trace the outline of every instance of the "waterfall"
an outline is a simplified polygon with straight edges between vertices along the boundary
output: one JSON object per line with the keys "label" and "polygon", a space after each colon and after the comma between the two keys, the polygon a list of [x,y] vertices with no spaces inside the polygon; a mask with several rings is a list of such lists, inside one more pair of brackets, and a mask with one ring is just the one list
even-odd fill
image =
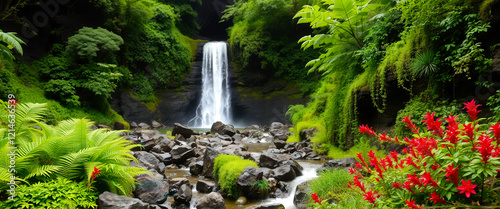
{"label": "waterfall", "polygon": [[202,72],[202,96],[199,105],[196,110],[196,116],[188,122],[188,125],[195,127],[211,127],[212,123],[219,121],[226,123],[232,123],[230,111],[231,107],[231,98],[229,86],[229,72],[227,52],[227,44],[224,42],[209,42],[204,45],[203,49]]}

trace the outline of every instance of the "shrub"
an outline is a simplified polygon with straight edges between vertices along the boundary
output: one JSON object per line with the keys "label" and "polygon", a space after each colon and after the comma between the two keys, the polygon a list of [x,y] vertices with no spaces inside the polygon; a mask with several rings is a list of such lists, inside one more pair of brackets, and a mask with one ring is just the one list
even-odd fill
{"label": "shrub", "polygon": [[121,49],[119,47],[124,43],[123,39],[118,35],[105,29],[99,27],[96,29],[86,27],[81,28],[76,35],[69,37],[68,41],[68,45],[66,48],[66,52],[70,55],[77,59],[90,60],[94,59],[94,61],[101,62],[115,62],[115,53]]}
{"label": "shrub", "polygon": [[[368,152],[369,159],[367,163],[359,152],[358,156],[362,163],[356,163],[356,169],[350,169],[350,173],[355,175],[353,182],[349,182],[348,186],[363,195],[364,199],[375,207],[404,208],[402,207],[416,208],[433,205],[464,206],[473,204],[486,205],[498,205],[498,196],[499,182],[496,177],[500,168],[500,122],[491,125],[479,123],[485,119],[477,119],[478,105],[473,101],[463,104],[472,122],[460,122],[456,120],[456,116],[449,116],[443,119],[447,122],[447,127],[442,126],[443,120],[439,118],[435,119],[434,113],[428,113],[424,117],[427,130],[420,130],[411,120],[409,116],[403,117],[403,121],[411,129],[412,135],[403,139],[392,138],[384,134],[377,134],[370,128],[364,125],[360,126],[360,132],[379,137],[381,141],[388,141],[409,146],[401,153],[393,152],[385,158],[377,158],[372,151]],[[365,177],[358,169],[369,175]],[[365,182],[360,181],[365,178]]]}
{"label": "shrub", "polygon": [[0,207],[5,209],[16,208],[74,208],[78,209],[91,208],[97,208],[96,202],[98,193],[90,191],[84,182],[74,182],[64,178],[59,178],[46,182],[40,182],[30,185],[21,185],[16,188],[16,197],[15,201],[10,200],[0,201]]}
{"label": "shrub", "polygon": [[258,168],[258,165],[254,162],[250,160],[244,160],[237,156],[233,155],[227,155],[221,154],[215,159],[214,166],[214,178],[216,178],[221,188],[227,193],[229,197],[238,197],[241,192],[236,183],[239,176],[243,171],[246,167],[251,166]]}

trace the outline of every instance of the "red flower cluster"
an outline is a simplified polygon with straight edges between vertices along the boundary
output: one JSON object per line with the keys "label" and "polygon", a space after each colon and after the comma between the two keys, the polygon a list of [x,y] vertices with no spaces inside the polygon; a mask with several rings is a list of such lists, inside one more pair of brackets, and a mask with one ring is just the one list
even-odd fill
{"label": "red flower cluster", "polygon": [[[348,187],[361,193],[364,199],[375,206],[375,202],[379,204],[385,202],[390,205],[395,200],[399,199],[411,209],[422,208],[422,204],[448,203],[440,196],[445,194],[450,202],[466,200],[457,194],[463,194],[472,201],[482,201],[482,197],[475,197],[470,194],[476,194],[476,186],[487,178],[496,176],[500,171],[500,122],[490,126],[486,132],[477,122],[478,106],[473,100],[465,104],[465,109],[474,122],[462,124],[456,120],[458,116],[450,116],[443,118],[446,126],[442,125],[441,118],[435,118],[435,113],[427,112],[423,121],[426,126],[426,133],[420,133],[420,129],[411,121],[409,116],[403,117],[403,121],[413,134],[410,140],[407,136],[401,141],[396,138],[392,138],[385,134],[376,134],[371,127],[361,124],[359,132],[376,136],[382,141],[399,143],[408,146],[402,150],[402,154],[394,151],[384,158],[377,157],[373,151],[368,152],[368,160],[364,159],[361,153],[357,154],[359,161],[354,168],[349,169],[349,173],[354,175],[354,181],[348,183]],[[375,176],[371,178],[373,184],[368,187],[359,179],[364,177],[357,169],[361,169],[370,174]],[[386,190],[404,190],[406,199],[401,200],[400,192],[392,192]],[[420,193],[424,193],[429,199],[422,201]],[[464,157],[467,161],[456,161],[457,156]],[[450,195],[450,188],[454,188],[459,191]],[[473,174],[483,179],[475,178],[469,179]],[[486,188],[481,187],[481,193],[487,192]],[[401,174],[406,175],[406,179],[400,177]],[[419,201],[421,205],[417,205],[415,201]],[[406,192],[411,193],[408,197]]]}
{"label": "red flower cluster", "polygon": [[92,173],[92,180],[94,180],[97,176],[97,175],[101,173],[101,172],[98,168],[94,167],[94,171]]}
{"label": "red flower cluster", "polygon": [[314,203],[319,203],[321,206],[322,199],[320,199],[317,195],[317,193],[313,193],[311,196],[311,198],[316,202]]}

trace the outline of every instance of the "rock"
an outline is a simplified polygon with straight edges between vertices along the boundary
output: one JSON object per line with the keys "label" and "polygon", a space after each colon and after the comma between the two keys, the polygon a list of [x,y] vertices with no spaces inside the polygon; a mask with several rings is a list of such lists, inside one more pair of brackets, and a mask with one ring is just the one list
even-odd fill
{"label": "rock", "polygon": [[272,153],[263,153],[260,155],[259,162],[259,166],[262,167],[270,168],[274,168],[278,167],[280,162],[276,155]]}
{"label": "rock", "polygon": [[283,135],[287,130],[287,127],[281,123],[279,122],[273,122],[270,127],[269,129],[269,133],[273,136],[279,135]]}
{"label": "rock", "polygon": [[138,127],[138,126],[136,122],[131,122],[130,124],[130,128],[133,129],[139,128]]}
{"label": "rock", "polygon": [[279,140],[286,141],[288,139],[288,135],[283,133],[276,133],[274,136],[274,140]]}
{"label": "rock", "polygon": [[177,198],[174,197],[176,203],[181,203],[189,204],[192,198],[192,191],[191,187],[190,187],[186,184],[182,184],[182,185],[178,191],[177,196]]}
{"label": "rock", "polygon": [[186,139],[180,134],[176,134],[178,135],[175,135],[174,141],[186,141]]}
{"label": "rock", "polygon": [[345,167],[349,167],[356,163],[356,158],[352,157],[346,157],[348,158],[336,159],[335,159],[325,162],[323,165],[324,168],[332,168]]}
{"label": "rock", "polygon": [[189,165],[191,175],[196,176],[198,176],[203,170],[203,161],[200,161],[192,163]]}
{"label": "rock", "polygon": [[277,149],[281,149],[284,148],[287,143],[285,142],[287,141],[279,140],[274,140],[274,143]]}
{"label": "rock", "polygon": [[244,137],[240,134],[236,134],[232,136],[232,138],[235,143],[239,143],[243,138]]}
{"label": "rock", "polygon": [[138,199],[119,195],[105,191],[105,192],[99,195],[98,204],[99,208],[102,209],[149,209],[149,204],[145,203],[142,201]]}
{"label": "rock", "polygon": [[143,129],[149,129],[150,127],[148,124],[144,123],[139,123],[138,126],[138,128]]}
{"label": "rock", "polygon": [[198,192],[205,193],[209,193],[213,191],[214,191],[215,187],[215,183],[207,181],[201,180],[199,180],[196,185],[196,189]]}
{"label": "rock", "polygon": [[292,153],[292,158],[295,160],[303,159],[305,157],[305,153],[304,153],[300,151],[296,151]]}
{"label": "rock", "polygon": [[296,178],[297,175],[291,165],[284,165],[272,170],[274,173],[272,176],[278,180],[281,181],[290,181]]}
{"label": "rock", "polygon": [[115,122],[113,126],[113,129],[116,130],[125,130],[125,126],[122,122],[116,121]]}
{"label": "rock", "polygon": [[239,205],[245,205],[247,202],[247,198],[243,196],[241,196],[236,200],[236,204]]}
{"label": "rock", "polygon": [[168,182],[171,188],[175,188],[179,190],[180,189],[182,185],[186,185],[190,187],[191,187],[191,184],[190,184],[188,179],[186,178],[174,178],[169,180],[168,181]]}
{"label": "rock", "polygon": [[224,209],[226,208],[224,200],[221,194],[220,194],[216,192],[211,192],[211,193],[203,197],[203,199],[197,204],[196,208],[199,209]]}
{"label": "rock", "polygon": [[156,153],[152,152],[151,154],[152,154],[156,157],[157,157],[158,160],[162,162],[166,165],[168,165],[172,164],[172,157],[170,153]]}
{"label": "rock", "polygon": [[311,138],[315,136],[318,131],[316,127],[312,128],[301,130],[299,134],[301,141],[310,141]]}
{"label": "rock", "polygon": [[153,119],[151,123],[153,128],[157,129],[163,126],[163,125],[154,120]]}
{"label": "rock", "polygon": [[173,129],[172,132],[172,136],[174,136],[178,134],[181,134],[184,138],[188,138],[195,134],[195,132],[193,130],[186,126],[178,123],[174,123]]}
{"label": "rock", "polygon": [[213,133],[217,133],[221,135],[227,135],[231,137],[235,135],[236,133],[233,126],[228,124],[227,125],[219,121],[218,121],[214,123],[213,124],[211,128],[211,132]]}
{"label": "rock", "polygon": [[261,175],[264,177],[269,177],[269,171],[271,170],[264,168],[256,168],[251,166],[247,166],[240,175],[237,180],[237,185],[241,188],[242,194],[246,194],[248,198],[253,199],[260,199],[264,198],[268,195],[267,194],[261,193],[260,194],[254,191],[252,191],[252,188],[258,176]]}
{"label": "rock", "polygon": [[140,165],[141,165],[149,170],[149,169],[153,169],[158,171],[159,169],[158,165],[160,162],[156,156],[152,154],[144,151],[139,151],[134,153]]}
{"label": "rock", "polygon": [[182,163],[187,159],[195,156],[194,149],[186,145],[182,145],[182,146],[177,145],[173,147],[170,153],[171,153],[173,162],[176,163]]}
{"label": "rock", "polygon": [[213,170],[214,162],[215,158],[219,155],[219,152],[212,148],[207,147],[203,159],[203,170],[202,175],[208,178],[213,178]]}
{"label": "rock", "polygon": [[278,203],[271,203],[273,204],[268,204],[255,207],[254,209],[285,209],[285,208],[282,204]]}
{"label": "rock", "polygon": [[[166,201],[167,197],[167,193],[169,189],[167,184],[163,181],[159,179],[155,179],[152,175],[148,174],[139,174],[135,178],[138,182],[134,191],[134,196],[147,203],[155,204],[158,203],[162,203]],[[158,177],[160,179],[160,173]]]}
{"label": "rock", "polygon": [[283,161],[282,160],[281,165],[290,165],[294,170],[296,174],[296,176],[301,176],[302,174],[303,167],[297,162],[294,160],[285,160],[287,161]]}
{"label": "rock", "polygon": [[295,191],[294,198],[293,202],[297,209],[306,209],[309,201],[309,197],[307,191],[308,193],[310,181],[305,181],[297,186]]}

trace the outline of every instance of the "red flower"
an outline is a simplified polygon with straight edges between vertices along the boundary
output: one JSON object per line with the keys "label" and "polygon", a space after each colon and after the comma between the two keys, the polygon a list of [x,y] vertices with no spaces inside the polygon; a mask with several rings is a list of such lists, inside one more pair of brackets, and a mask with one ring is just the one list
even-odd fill
{"label": "red flower", "polygon": [[451,115],[446,118],[444,118],[448,123],[448,127],[447,125],[448,130],[454,130],[458,129],[458,124],[456,120],[456,118],[459,116],[451,116]]}
{"label": "red flower", "polygon": [[394,187],[392,188],[401,189],[401,185],[399,183],[395,182],[394,181],[392,186]]}
{"label": "red flower", "polygon": [[419,207],[416,205],[414,200],[409,201],[405,200],[406,204],[407,202],[407,207],[411,208],[412,209],[419,209],[423,207],[421,206]]}
{"label": "red flower", "polygon": [[363,200],[366,200],[372,204],[374,204],[374,208],[375,206],[375,202],[377,198],[376,194],[377,196],[377,193],[376,192],[372,192],[371,190],[367,192],[362,196],[364,197]]}
{"label": "red flower", "polygon": [[438,119],[434,120],[434,111],[431,115],[428,111],[427,114],[427,115],[423,117],[426,118],[423,122],[426,122],[427,128],[428,130],[433,131],[433,134],[438,134],[442,139],[443,135],[443,130],[441,127],[441,122],[439,122],[440,118],[436,118]]}
{"label": "red flower", "polygon": [[471,193],[474,194],[476,194],[476,191],[473,189],[478,185],[471,185],[471,180],[468,180],[467,182],[464,180],[462,180],[462,186],[458,186],[457,189],[462,191],[459,192],[461,193],[465,193],[466,197],[469,198]]}
{"label": "red flower", "polygon": [[469,123],[468,125],[464,125],[464,129],[463,129],[468,137],[469,137],[472,142],[474,142],[474,134],[475,124],[473,127],[473,123]]}
{"label": "red flower", "polygon": [[362,162],[365,167],[368,168],[368,166],[365,161],[365,160],[362,155],[362,153],[357,153],[357,156]]}
{"label": "red flower", "polygon": [[445,180],[447,181],[451,181],[455,183],[456,184],[458,184],[458,167],[456,168],[453,167],[453,164],[452,164],[446,168],[445,171],[447,174],[444,176],[449,178]]}
{"label": "red flower", "polygon": [[102,173],[101,172],[98,168],[94,167],[94,171],[92,173],[92,180],[94,180],[98,174]]}
{"label": "red flower", "polygon": [[412,186],[411,182],[407,181],[401,186],[404,188],[413,193],[416,193],[412,190]]}
{"label": "red flower", "polygon": [[417,135],[419,130],[416,126],[410,119],[409,117],[410,117],[409,115],[405,117],[403,117],[403,121],[401,122],[407,123],[406,127],[410,128],[412,133],[417,133]]}
{"label": "red flower", "polygon": [[319,203],[321,206],[322,199],[320,199],[317,195],[317,193],[315,193],[311,195],[311,198],[316,202],[314,203]]}
{"label": "red flower", "polygon": [[371,135],[376,136],[376,134],[372,128],[367,126],[368,125],[360,125],[359,128],[360,133],[366,133]]}
{"label": "red flower", "polygon": [[497,141],[498,143],[500,140],[500,123],[497,122],[495,125],[489,127],[491,128],[488,130],[493,131],[494,135],[494,137]]}
{"label": "red flower", "polygon": [[421,184],[420,180],[415,173],[413,175],[407,174],[407,181],[413,184],[413,186],[417,185],[422,186],[422,182]]}
{"label": "red flower", "polygon": [[479,142],[478,143],[482,146],[474,147],[474,148],[479,150],[480,155],[481,153],[482,160],[480,160],[488,164],[488,161],[492,155],[495,149],[494,145],[490,144],[493,142],[493,139],[487,136],[483,135],[481,135],[478,139]]}
{"label": "red flower", "polygon": [[438,203],[437,202],[443,203],[447,202],[441,198],[440,197],[438,194],[437,195],[435,191],[432,193],[434,194],[428,195],[432,198],[429,198],[430,201],[434,201],[434,204]]}
{"label": "red flower", "polygon": [[477,114],[482,111],[479,110],[478,112],[477,108],[482,105],[478,104],[477,106],[474,99],[467,103],[462,103],[466,106],[462,109],[466,109],[467,112],[472,119],[475,120],[477,119]]}
{"label": "red flower", "polygon": [[429,172],[425,172],[422,176],[422,182],[424,186],[427,186],[429,184],[434,187],[439,187],[436,182],[437,181],[433,180]]}

